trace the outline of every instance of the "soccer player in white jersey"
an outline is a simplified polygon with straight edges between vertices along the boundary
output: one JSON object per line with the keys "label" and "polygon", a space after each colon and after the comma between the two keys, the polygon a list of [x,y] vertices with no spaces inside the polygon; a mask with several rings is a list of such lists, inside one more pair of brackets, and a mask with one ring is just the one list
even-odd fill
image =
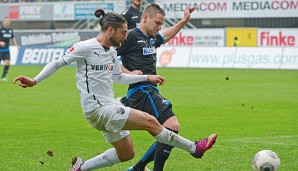
{"label": "soccer player in white jersey", "polygon": [[70,171],[87,171],[114,165],[118,163],[127,161],[133,158],[134,154],[132,139],[128,130],[146,130],[158,141],[164,143],[180,148],[189,152],[194,158],[200,158],[206,150],[210,149],[215,142],[216,138],[216,134],[210,138],[195,142],[190,141],[162,127],[154,117],[144,112],[124,106],[114,98],[113,86],[113,82],[129,84],[146,80],[160,84],[164,84],[164,78],[158,75],[130,75],[121,72],[121,66],[116,59],[116,52],[114,48],[120,46],[127,36],[127,21],[120,15],[112,12],[106,13],[101,9],[97,9],[94,13],[96,17],[100,18],[99,23],[101,27],[101,31],[97,37],[74,44],[66,54],[62,58],[47,64],[39,74],[35,78],[31,78],[24,76],[19,76],[15,78],[14,83],[19,82],[19,86],[25,88],[34,86],[53,74],[61,67],[75,62],[77,69],[76,73],[77,87],[80,93],[82,109],[85,117],[92,127],[102,132],[106,139],[113,147],[95,157],[85,161],[78,157],[74,157]]}

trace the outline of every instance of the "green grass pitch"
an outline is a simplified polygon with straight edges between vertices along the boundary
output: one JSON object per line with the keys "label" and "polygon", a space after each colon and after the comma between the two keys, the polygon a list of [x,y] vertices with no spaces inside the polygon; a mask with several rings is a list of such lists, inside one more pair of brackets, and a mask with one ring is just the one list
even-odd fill
{"label": "green grass pitch", "polygon": [[[214,132],[218,134],[217,142],[211,150],[206,153],[203,159],[198,160],[193,158],[185,151],[175,148],[165,166],[165,171],[251,171],[251,160],[255,153],[264,149],[270,149],[276,152],[281,160],[280,171],[294,171],[298,169],[298,70],[261,70],[227,69],[167,69],[159,68],[158,73],[166,78],[166,84],[159,87],[161,94],[170,100],[181,126],[180,134],[192,140],[197,140],[205,137]],[[9,82],[0,84],[0,148],[0,170],[7,171],[63,171],[68,170],[71,165],[71,157],[78,156],[87,159],[95,156],[112,146],[104,141],[102,134],[92,128],[84,118],[81,110],[78,91],[75,84],[75,67],[64,67],[52,76],[35,87],[25,89],[12,84],[12,80],[19,75],[35,76],[42,68],[41,66],[11,66],[8,76]],[[123,171],[137,161],[154,141],[150,135],[142,131],[131,131],[135,147],[136,155],[133,160],[100,170]],[[115,85],[115,97],[123,96],[126,92],[127,85]],[[53,150],[53,156],[46,155],[48,150]],[[2,74],[3,66],[0,66],[0,70]],[[147,166],[152,169],[153,164]]]}

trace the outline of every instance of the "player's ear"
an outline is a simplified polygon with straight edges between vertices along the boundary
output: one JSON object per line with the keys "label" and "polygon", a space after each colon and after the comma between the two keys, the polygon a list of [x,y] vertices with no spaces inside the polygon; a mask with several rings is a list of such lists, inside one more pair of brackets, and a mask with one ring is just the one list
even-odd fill
{"label": "player's ear", "polygon": [[107,30],[109,34],[112,34],[110,35],[114,34],[115,31],[113,27],[109,26]]}
{"label": "player's ear", "polygon": [[149,18],[148,14],[144,14],[143,19],[145,23],[146,23]]}

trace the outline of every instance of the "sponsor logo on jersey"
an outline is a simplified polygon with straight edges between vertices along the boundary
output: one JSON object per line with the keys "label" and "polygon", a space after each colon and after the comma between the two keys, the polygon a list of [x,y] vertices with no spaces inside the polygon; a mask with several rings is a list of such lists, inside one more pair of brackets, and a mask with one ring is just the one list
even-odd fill
{"label": "sponsor logo on jersey", "polygon": [[162,100],[162,104],[166,105],[167,106],[171,105],[169,104],[171,103],[167,100]]}
{"label": "sponsor logo on jersey", "polygon": [[94,54],[96,54],[99,58],[100,52],[94,52]]}
{"label": "sponsor logo on jersey", "polygon": [[12,34],[5,33],[4,35],[3,33],[3,37],[6,38],[11,38],[12,36]]}
{"label": "sponsor logo on jersey", "polygon": [[156,39],[154,38],[150,38],[149,43],[150,46],[154,45],[156,43]]}
{"label": "sponsor logo on jersey", "polygon": [[144,47],[143,50],[143,55],[149,55],[157,53],[156,52],[156,51],[155,47]]}
{"label": "sponsor logo on jersey", "polygon": [[112,71],[113,69],[113,65],[107,64],[105,65],[91,65],[91,69],[93,70],[100,71]]}

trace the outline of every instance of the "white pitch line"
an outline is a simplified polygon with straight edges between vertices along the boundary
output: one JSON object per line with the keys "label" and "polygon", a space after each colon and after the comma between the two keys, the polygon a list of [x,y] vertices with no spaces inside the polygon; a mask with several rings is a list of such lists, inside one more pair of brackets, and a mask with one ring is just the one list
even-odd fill
{"label": "white pitch line", "polygon": [[298,145],[296,142],[295,144],[291,143],[278,142],[268,141],[256,141],[250,140],[252,141],[234,141],[232,142],[247,143],[261,144],[276,145],[277,145],[289,147],[298,146]]}
{"label": "white pitch line", "polygon": [[[286,139],[298,138],[298,135],[285,135],[283,136],[265,137],[254,138],[248,137],[250,138],[238,138],[230,139],[220,140],[223,142],[234,142],[249,143],[253,143],[268,144],[273,145],[290,146],[298,146],[298,143],[285,143],[283,142],[288,140]],[[275,139],[273,142],[272,139]],[[276,139],[280,139],[281,140],[276,140]],[[268,141],[263,141],[266,140]]]}
{"label": "white pitch line", "polygon": [[257,140],[272,139],[276,139],[291,138],[298,138],[298,135],[282,135],[284,136],[280,136],[264,137],[259,137],[257,138],[253,137],[255,138],[251,137],[243,138],[239,138],[227,139],[223,141],[237,141],[241,140],[239,141],[244,140]]}

